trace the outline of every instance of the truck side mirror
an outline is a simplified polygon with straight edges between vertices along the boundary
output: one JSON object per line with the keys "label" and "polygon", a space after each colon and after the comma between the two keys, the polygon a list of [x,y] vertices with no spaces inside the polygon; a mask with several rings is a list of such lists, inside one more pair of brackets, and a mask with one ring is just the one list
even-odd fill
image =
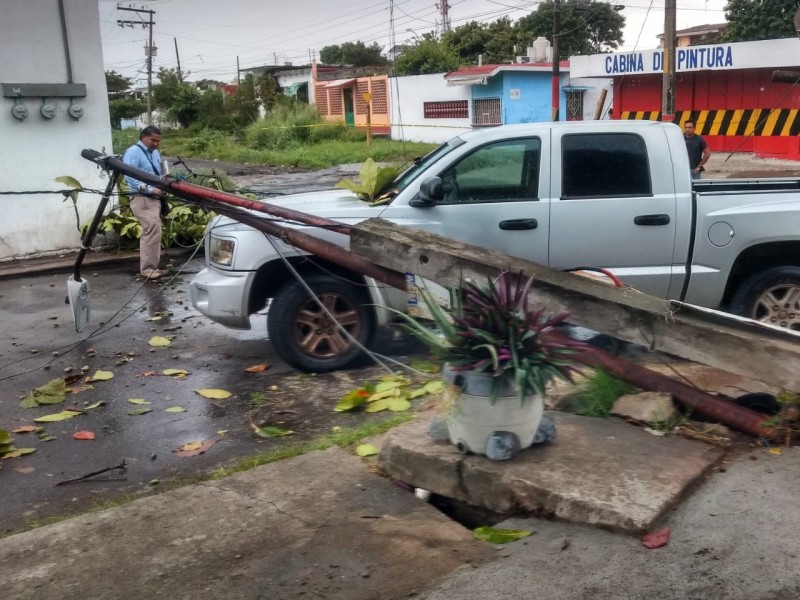
{"label": "truck side mirror", "polygon": [[441,177],[436,176],[425,179],[420,186],[419,193],[408,203],[414,207],[419,207],[432,206],[444,199],[444,191]]}

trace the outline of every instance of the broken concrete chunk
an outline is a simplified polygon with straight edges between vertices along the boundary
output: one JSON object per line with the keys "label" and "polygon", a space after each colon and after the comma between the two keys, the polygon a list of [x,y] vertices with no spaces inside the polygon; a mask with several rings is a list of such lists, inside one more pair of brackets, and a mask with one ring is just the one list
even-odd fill
{"label": "broken concrete chunk", "polygon": [[611,410],[612,414],[651,424],[656,423],[661,423],[679,418],[679,413],[675,408],[670,394],[666,393],[649,391],[631,395],[622,396],[616,400]]}

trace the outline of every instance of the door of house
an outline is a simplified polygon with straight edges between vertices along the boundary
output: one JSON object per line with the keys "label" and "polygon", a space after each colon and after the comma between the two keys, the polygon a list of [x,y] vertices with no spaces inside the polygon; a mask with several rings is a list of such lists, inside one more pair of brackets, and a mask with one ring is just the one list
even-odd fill
{"label": "door of house", "polygon": [[355,124],[354,111],[353,88],[344,88],[342,90],[344,107],[345,121],[345,125],[352,128]]}

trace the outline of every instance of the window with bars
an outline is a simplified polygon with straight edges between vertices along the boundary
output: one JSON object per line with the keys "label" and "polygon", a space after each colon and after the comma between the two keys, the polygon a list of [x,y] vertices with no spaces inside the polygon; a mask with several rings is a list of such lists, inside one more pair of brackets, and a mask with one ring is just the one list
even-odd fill
{"label": "window with bars", "polygon": [[577,121],[583,119],[583,104],[584,90],[568,90],[566,93],[566,106],[567,112],[566,117],[567,121]]}
{"label": "window with bars", "polygon": [[383,79],[377,80],[373,79],[371,84],[372,104],[373,112],[381,114],[388,114],[389,111],[388,106],[387,80]]}
{"label": "window with bars", "polygon": [[479,99],[473,99],[472,125],[476,126],[495,125],[502,125],[501,114],[501,98],[481,98]]}
{"label": "window with bars", "polygon": [[469,118],[468,104],[468,100],[455,100],[453,101],[444,101],[424,102],[424,118],[428,119],[445,118]]}

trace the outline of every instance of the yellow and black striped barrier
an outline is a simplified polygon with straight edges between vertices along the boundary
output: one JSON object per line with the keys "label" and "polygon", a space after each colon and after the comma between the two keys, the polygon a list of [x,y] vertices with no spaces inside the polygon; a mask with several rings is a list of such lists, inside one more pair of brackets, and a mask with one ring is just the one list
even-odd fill
{"label": "yellow and black striped barrier", "polygon": [[[798,109],[738,109],[732,110],[725,109],[721,110],[676,111],[674,122],[682,127],[686,120],[694,118],[696,122],[696,133],[708,136],[795,136],[800,135],[800,118],[798,118]],[[622,111],[621,120],[650,120],[657,121],[661,120],[661,111]]]}

